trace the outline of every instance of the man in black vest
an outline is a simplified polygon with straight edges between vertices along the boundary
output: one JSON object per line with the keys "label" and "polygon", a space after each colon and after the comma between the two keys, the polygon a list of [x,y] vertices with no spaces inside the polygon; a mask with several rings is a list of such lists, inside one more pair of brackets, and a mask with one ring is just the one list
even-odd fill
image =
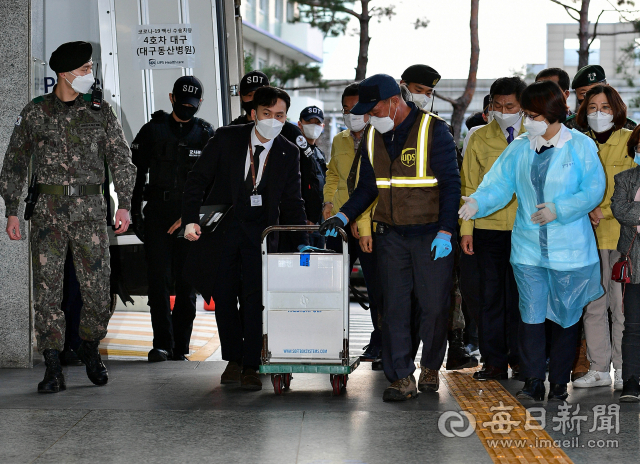
{"label": "man in black vest", "polygon": [[[188,249],[188,241],[177,237],[181,224],[181,212],[182,196],[187,175],[200,156],[205,145],[214,133],[213,127],[207,122],[194,116],[202,103],[203,89],[201,82],[193,76],[183,76],[174,83],[173,92],[168,95],[174,110],[169,114],[161,110],[152,114],[152,120],[143,126],[132,143],[133,162],[138,168],[132,200],[132,213],[136,235],[144,242],[148,269],[148,298],[154,335],[153,348],[148,355],[149,362],[172,360],[186,360],[189,353],[189,344],[196,312],[196,296],[194,288],[182,278],[182,270]],[[170,307],[171,287],[175,287],[175,302],[173,312]],[[147,202],[144,208],[144,219],[141,210],[143,198]],[[145,182],[149,173],[149,183]]]}
{"label": "man in black vest", "polygon": [[411,334],[412,292],[420,309],[420,336],[423,346],[418,387],[421,391],[436,391],[439,387],[439,371],[445,355],[454,262],[453,247],[456,243],[457,213],[461,188],[454,141],[445,122],[435,115],[417,108],[414,103],[403,101],[399,85],[390,75],[377,74],[360,82],[358,103],[351,110],[351,114],[369,114],[371,123],[362,142],[360,175],[357,187],[338,214],[328,219],[320,228],[320,233],[334,236],[336,227],[342,227],[359,216],[378,198],[373,220],[376,225],[375,246],[383,305],[382,337],[383,341],[383,365],[386,376],[392,383],[384,392],[383,401],[402,401],[416,396],[415,367],[411,356],[412,342]]}
{"label": "man in black vest", "polygon": [[[256,124],[220,127],[205,148],[200,159],[189,174],[183,195],[182,223],[186,224],[184,237],[193,242],[184,269],[184,276],[207,300],[212,297],[216,304],[216,316],[223,358],[228,364],[221,378],[221,384],[240,384],[241,388],[248,390],[261,390],[262,384],[257,371],[261,361],[262,333],[262,277],[261,234],[266,227],[280,223],[288,225],[305,225],[306,217],[301,192],[299,157],[298,148],[280,135],[290,104],[290,98],[285,91],[271,87],[262,87],[255,91],[252,118]],[[208,205],[228,205],[232,207],[212,233],[200,235],[199,215],[203,194],[209,185],[212,189],[205,202]],[[271,234],[269,238],[269,250],[277,250],[278,234]],[[296,234],[298,245],[307,242],[306,234]],[[242,298],[242,312],[238,308],[238,299]]]}

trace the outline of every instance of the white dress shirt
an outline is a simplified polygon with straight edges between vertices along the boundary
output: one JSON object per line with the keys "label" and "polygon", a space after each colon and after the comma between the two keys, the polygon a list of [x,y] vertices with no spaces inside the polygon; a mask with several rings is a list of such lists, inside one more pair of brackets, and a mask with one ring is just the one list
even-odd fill
{"label": "white dress shirt", "polygon": [[[516,123],[509,127],[513,127],[514,131],[513,132],[514,141],[518,136],[521,128],[522,120],[522,116]],[[507,130],[502,131],[505,137],[505,139],[508,139],[509,134]]]}
{"label": "white dress shirt", "polygon": [[[269,152],[273,144],[274,139],[269,140],[265,143],[260,142],[256,134],[256,129],[254,128],[251,132],[251,148],[255,154],[256,146],[260,145],[264,147],[264,150],[261,152],[259,157],[260,161],[259,167],[257,167],[256,178],[256,187],[260,183],[266,160]],[[245,168],[245,174],[244,179],[246,179],[249,174],[251,167],[251,153],[248,147]]]}
{"label": "white dress shirt", "polygon": [[536,137],[536,151],[540,152],[540,150],[543,146],[550,147],[557,147],[562,131],[563,130],[559,130],[557,134],[553,137],[547,141],[541,136]]}

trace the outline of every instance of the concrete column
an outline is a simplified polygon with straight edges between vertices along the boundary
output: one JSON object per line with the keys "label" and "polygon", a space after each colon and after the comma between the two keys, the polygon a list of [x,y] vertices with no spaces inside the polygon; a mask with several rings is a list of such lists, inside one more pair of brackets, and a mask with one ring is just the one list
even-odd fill
{"label": "concrete column", "polygon": [[[22,219],[24,207],[23,202],[20,210],[22,241],[10,241],[6,233],[5,203],[0,199],[0,367],[32,367],[32,322],[30,298],[31,292],[29,257],[29,246],[27,226]],[[3,32],[3,38],[0,42],[1,69],[0,76],[0,153],[0,163],[2,162],[18,115],[29,100],[31,91],[31,2],[27,0],[3,0],[0,4],[0,28]]]}

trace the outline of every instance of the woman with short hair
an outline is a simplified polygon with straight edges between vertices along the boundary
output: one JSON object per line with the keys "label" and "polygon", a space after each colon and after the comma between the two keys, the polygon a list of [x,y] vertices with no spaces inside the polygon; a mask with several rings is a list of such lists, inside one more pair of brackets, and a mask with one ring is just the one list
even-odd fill
{"label": "woman with short hair", "polygon": [[[610,279],[613,266],[619,259],[621,254],[616,250],[620,233],[620,223],[614,218],[611,208],[611,199],[614,189],[614,176],[634,166],[633,157],[628,157],[627,146],[631,131],[622,127],[626,124],[627,108],[617,91],[609,85],[596,85],[587,92],[576,116],[578,124],[582,127],[590,127],[586,134],[595,141],[607,180],[605,194],[599,206],[588,214],[595,232],[601,265],[602,283],[605,292],[603,296],[586,306],[583,317],[583,324],[588,360],[590,364],[589,371],[583,376],[573,381],[573,388],[586,388],[611,385],[610,366],[613,362],[614,372],[614,389],[623,390],[621,344],[624,326],[621,284]],[[612,323],[610,332],[608,311],[610,307],[612,318]]]}
{"label": "woman with short hair", "polygon": [[545,395],[546,340],[545,319],[551,320],[551,351],[549,367],[550,400],[565,400],[568,395],[567,390],[578,334],[578,323],[584,306],[601,296],[599,257],[588,214],[601,203],[605,187],[605,177],[595,144],[589,137],[563,125],[567,112],[565,96],[559,86],[550,80],[529,85],[522,94],[521,104],[526,132],[511,143],[485,176],[477,191],[469,197],[463,197],[465,203],[460,210],[460,217],[466,220],[484,217],[504,207],[516,193],[518,205],[512,238],[511,261],[519,291],[522,322],[519,337],[521,377],[526,378],[524,388],[516,394],[518,398],[542,401]]}

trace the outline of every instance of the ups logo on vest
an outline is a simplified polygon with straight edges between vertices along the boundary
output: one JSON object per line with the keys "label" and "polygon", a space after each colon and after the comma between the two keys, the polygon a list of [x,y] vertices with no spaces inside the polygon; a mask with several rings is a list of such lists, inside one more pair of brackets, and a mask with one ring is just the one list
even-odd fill
{"label": "ups logo on vest", "polygon": [[403,151],[401,155],[401,163],[407,167],[412,167],[415,165],[416,159],[416,149],[414,148],[408,148],[404,150]]}

